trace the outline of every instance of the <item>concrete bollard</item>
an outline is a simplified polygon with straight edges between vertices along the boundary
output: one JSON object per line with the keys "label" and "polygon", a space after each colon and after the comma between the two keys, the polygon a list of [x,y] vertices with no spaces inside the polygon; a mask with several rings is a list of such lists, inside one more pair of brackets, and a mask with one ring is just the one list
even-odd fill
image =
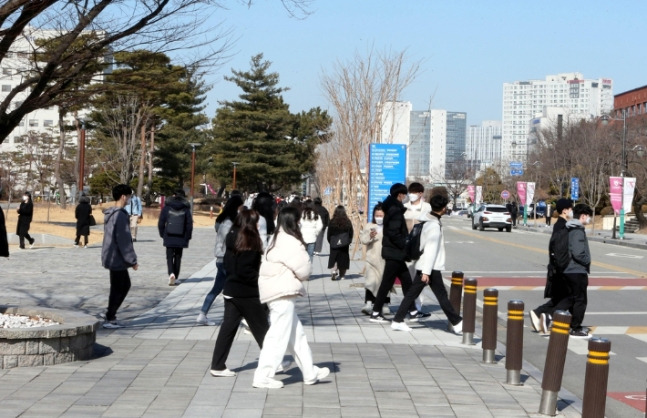
{"label": "concrete bollard", "polygon": [[464,283],[463,318],[463,327],[462,325],[463,336],[462,343],[472,345],[474,344],[473,339],[475,328],[476,302],[477,290],[477,280],[474,278],[467,278]]}
{"label": "concrete bollard", "polygon": [[456,313],[460,313],[462,296],[463,286],[463,280],[464,276],[463,272],[457,271],[453,271],[452,275],[449,298],[450,302]]}
{"label": "concrete bollard", "polygon": [[491,364],[495,363],[495,351],[497,343],[497,326],[498,304],[498,290],[493,288],[484,289],[483,325],[482,337],[483,363]]}
{"label": "concrete bollard", "polygon": [[508,304],[507,337],[506,335],[506,374],[507,378],[506,383],[512,385],[521,385],[520,377],[520,373],[522,365],[523,351],[523,337],[524,315],[524,302],[519,300],[510,300]]}
{"label": "concrete bollard", "polygon": [[542,393],[539,410],[540,414],[555,416],[556,410],[558,393],[561,387],[569,336],[570,325],[572,317],[567,311],[556,311],[553,316],[552,328],[551,330],[542,380]]}
{"label": "concrete bollard", "polygon": [[611,341],[601,338],[594,338],[589,340],[588,347],[589,352],[585,376],[583,404],[582,416],[589,418],[604,418],[609,368],[609,354],[611,347]]}

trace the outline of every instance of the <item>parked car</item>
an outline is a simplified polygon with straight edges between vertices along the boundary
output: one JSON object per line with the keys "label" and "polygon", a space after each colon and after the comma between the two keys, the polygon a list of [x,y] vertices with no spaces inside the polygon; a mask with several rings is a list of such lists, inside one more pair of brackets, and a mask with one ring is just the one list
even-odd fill
{"label": "parked car", "polygon": [[477,229],[477,226],[481,232],[486,228],[496,228],[500,231],[506,230],[507,232],[511,232],[512,228],[512,221],[508,210],[504,205],[487,204],[483,204],[473,213],[472,220],[472,229]]}

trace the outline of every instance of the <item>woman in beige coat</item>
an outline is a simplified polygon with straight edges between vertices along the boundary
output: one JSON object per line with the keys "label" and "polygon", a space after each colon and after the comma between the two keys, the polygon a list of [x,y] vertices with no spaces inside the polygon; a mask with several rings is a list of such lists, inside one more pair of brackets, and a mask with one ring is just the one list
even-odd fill
{"label": "woman in beige coat", "polygon": [[[367,315],[371,315],[373,304],[378,290],[381,283],[384,269],[384,260],[381,255],[383,233],[382,232],[384,213],[380,201],[373,209],[372,221],[365,225],[360,234],[360,242],[366,246],[365,283],[365,304],[361,312]],[[388,307],[390,300],[388,296],[382,311],[387,314],[391,313]]]}

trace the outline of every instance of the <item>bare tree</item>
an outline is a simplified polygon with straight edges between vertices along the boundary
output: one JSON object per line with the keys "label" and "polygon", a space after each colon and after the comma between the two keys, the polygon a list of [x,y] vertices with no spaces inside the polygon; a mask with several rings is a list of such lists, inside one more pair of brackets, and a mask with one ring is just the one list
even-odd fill
{"label": "bare tree", "polygon": [[[59,97],[75,87],[75,80],[91,67],[104,58],[106,49],[115,52],[140,49],[162,52],[194,49],[201,46],[200,56],[195,58],[195,62],[200,62],[205,69],[224,58],[230,43],[230,31],[206,26],[206,22],[213,21],[213,13],[221,7],[217,2],[208,0],[134,0],[126,3],[115,0],[90,0],[78,2],[63,2],[56,0],[10,0],[0,6],[0,64],[18,54],[32,54],[39,57],[31,61],[31,68],[20,70],[20,81],[0,103],[0,144],[26,115],[35,110],[56,105]],[[282,3],[291,15],[307,14],[308,0],[281,0]],[[31,35],[41,33],[49,29],[47,47],[40,45]],[[26,40],[32,42],[29,52],[17,46]]]}
{"label": "bare tree", "polygon": [[365,57],[358,53],[347,63],[337,62],[333,73],[322,75],[322,83],[325,95],[332,104],[336,112],[333,124],[334,137],[329,143],[320,146],[318,165],[320,188],[331,187],[337,202],[345,205],[355,227],[359,231],[362,220],[359,214],[366,209],[368,190],[368,182],[366,176],[368,147],[371,142],[377,142],[382,125],[382,120],[379,112],[381,103],[398,100],[402,92],[415,78],[420,65],[417,61],[410,65],[406,63],[405,52],[394,53],[388,52],[378,53],[370,49]]}

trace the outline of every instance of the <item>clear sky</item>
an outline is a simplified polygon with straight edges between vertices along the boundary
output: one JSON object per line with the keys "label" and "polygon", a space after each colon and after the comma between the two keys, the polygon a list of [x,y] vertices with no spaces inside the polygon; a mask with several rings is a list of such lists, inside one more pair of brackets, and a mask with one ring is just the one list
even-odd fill
{"label": "clear sky", "polygon": [[279,74],[281,87],[290,87],[283,95],[293,113],[319,106],[334,113],[323,94],[320,80],[323,73],[331,74],[337,60],[346,63],[358,52],[365,56],[368,50],[397,52],[406,50],[409,62],[423,61],[418,76],[400,99],[412,102],[414,110],[437,109],[467,112],[469,126],[485,120],[502,120],[502,83],[520,80],[543,79],[546,75],[567,72],[581,72],[585,78],[612,78],[614,95],[647,84],[646,29],[647,1],[605,0],[572,1],[418,0],[314,0],[310,7],[312,14],[303,20],[291,18],[278,0],[255,0],[250,9],[238,2],[229,2],[228,9],[215,13],[237,38],[230,60],[205,80],[214,86],[207,96],[207,116],[213,117],[220,100],[236,100],[241,91],[234,84],[223,79],[232,69],[249,70],[251,56],[261,52],[272,64],[270,70]]}

